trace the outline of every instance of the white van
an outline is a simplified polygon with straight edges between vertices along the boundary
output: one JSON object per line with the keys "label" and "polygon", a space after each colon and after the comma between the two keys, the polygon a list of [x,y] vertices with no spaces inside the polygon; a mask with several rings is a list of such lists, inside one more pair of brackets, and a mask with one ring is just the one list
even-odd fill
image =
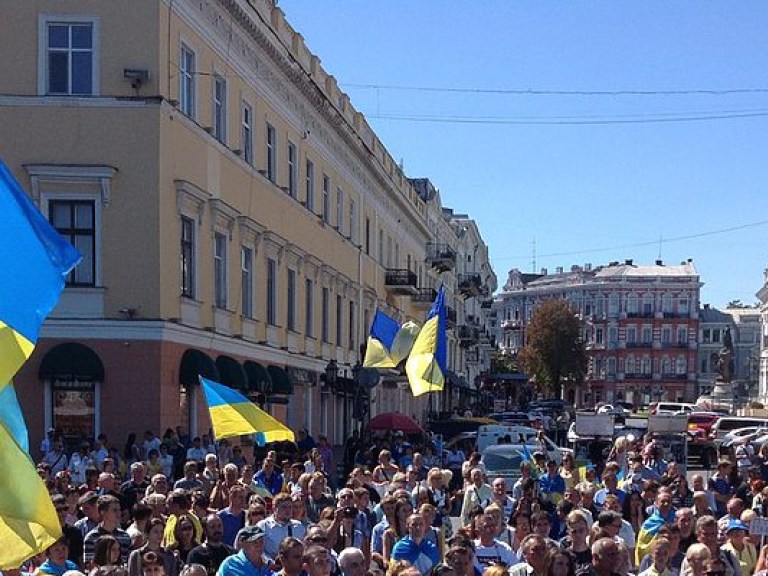
{"label": "white van", "polygon": [[561,463],[563,454],[571,450],[567,448],[562,448],[553,443],[547,436],[543,437],[543,446],[537,437],[539,430],[531,427],[511,425],[486,425],[478,428],[476,445],[476,449],[481,455],[491,446],[505,445],[510,446],[512,451],[518,451],[523,454],[527,451],[531,454],[536,451],[541,451],[546,448],[547,457]]}
{"label": "white van", "polygon": [[650,413],[651,415],[666,414],[689,414],[697,410],[698,408],[695,404],[676,402],[659,402],[651,404]]}

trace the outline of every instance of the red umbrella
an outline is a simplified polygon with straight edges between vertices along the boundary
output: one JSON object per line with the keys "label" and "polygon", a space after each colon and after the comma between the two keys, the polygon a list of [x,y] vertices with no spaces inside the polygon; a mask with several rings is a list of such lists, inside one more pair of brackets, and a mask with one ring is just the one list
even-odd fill
{"label": "red umbrella", "polygon": [[368,426],[368,430],[390,430],[401,431],[406,434],[420,434],[424,432],[423,428],[415,421],[407,415],[397,412],[389,412],[380,414],[370,420]]}

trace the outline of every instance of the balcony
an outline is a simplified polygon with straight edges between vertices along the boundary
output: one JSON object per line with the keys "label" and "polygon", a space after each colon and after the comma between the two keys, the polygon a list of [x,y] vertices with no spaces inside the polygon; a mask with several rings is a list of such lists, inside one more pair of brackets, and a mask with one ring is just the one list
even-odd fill
{"label": "balcony", "polygon": [[411,295],[411,301],[415,307],[424,308],[430,308],[434,302],[437,296],[436,290],[432,288],[418,288],[416,294]]}
{"label": "balcony", "polygon": [[662,348],[669,349],[686,349],[689,347],[688,342],[662,342]]}
{"label": "balcony", "polygon": [[653,345],[652,342],[626,342],[626,348],[629,349],[648,348],[652,348]]}
{"label": "balcony", "polygon": [[522,324],[520,320],[512,319],[508,319],[501,322],[501,328],[504,330],[518,330],[522,328]]}
{"label": "balcony", "polygon": [[633,312],[627,312],[626,317],[629,318],[654,318],[655,315],[653,311],[635,311]]}
{"label": "balcony", "polygon": [[677,373],[661,373],[661,380],[688,380],[688,374],[686,373],[679,374]]}
{"label": "balcony", "polygon": [[447,244],[429,242],[427,245],[427,251],[426,262],[441,273],[455,269],[457,255],[455,250]]}
{"label": "balcony", "polygon": [[690,318],[691,316],[690,312],[674,312],[665,311],[662,316],[666,319],[683,319]]}
{"label": "balcony", "polygon": [[457,336],[461,347],[463,348],[467,348],[477,344],[479,340],[479,331],[476,327],[469,325],[460,325]]}
{"label": "balcony", "polygon": [[652,374],[635,373],[624,373],[624,380],[652,380]]}
{"label": "balcony", "polygon": [[385,288],[391,293],[397,295],[408,295],[412,296],[417,294],[419,290],[417,287],[417,275],[409,270],[405,269],[387,269],[385,276]]}
{"label": "balcony", "polygon": [[463,295],[465,299],[472,297],[477,297],[483,295],[483,291],[482,280],[479,274],[460,274],[458,281],[458,292]]}

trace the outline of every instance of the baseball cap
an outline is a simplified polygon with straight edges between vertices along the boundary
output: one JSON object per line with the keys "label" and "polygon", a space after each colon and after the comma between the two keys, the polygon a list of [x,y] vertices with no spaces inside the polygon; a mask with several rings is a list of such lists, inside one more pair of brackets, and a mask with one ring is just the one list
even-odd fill
{"label": "baseball cap", "polygon": [[253,542],[265,537],[265,533],[263,529],[256,525],[244,527],[239,533],[239,537],[238,539],[242,542]]}
{"label": "baseball cap", "polygon": [[726,534],[733,530],[741,530],[748,531],[748,527],[740,520],[730,520],[726,529]]}

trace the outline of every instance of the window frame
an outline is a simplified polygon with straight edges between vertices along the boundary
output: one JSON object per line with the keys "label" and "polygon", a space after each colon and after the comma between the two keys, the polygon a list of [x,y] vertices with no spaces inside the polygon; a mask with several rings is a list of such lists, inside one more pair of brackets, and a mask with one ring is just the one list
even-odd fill
{"label": "window frame", "polygon": [[328,287],[323,286],[321,294],[321,338],[323,343],[329,343],[330,328],[329,324],[330,316],[330,291]]}
{"label": "window frame", "polygon": [[250,246],[241,245],[241,312],[242,316],[253,319],[254,315],[254,251]]}
{"label": "window frame", "polygon": [[291,268],[287,268],[286,311],[286,328],[290,331],[297,332],[296,311],[297,278],[297,272]]}
{"label": "window frame", "polygon": [[336,198],[336,228],[339,233],[343,235],[344,233],[344,192],[341,187],[337,187]]}
{"label": "window frame", "polygon": [[330,224],[330,200],[331,186],[332,186],[330,178],[327,174],[323,174],[322,203],[322,219],[325,224]]}
{"label": "window frame", "polygon": [[[185,298],[196,299],[197,293],[196,275],[197,269],[196,259],[197,247],[197,236],[196,232],[197,222],[191,217],[181,214],[180,217],[180,243],[181,291],[181,296]],[[188,223],[191,234],[191,238],[185,242],[185,227]],[[187,266],[185,266],[186,257],[185,252],[185,247],[188,243],[189,249],[189,261]]]}
{"label": "window frame", "polygon": [[[78,251],[83,254],[82,248],[78,246],[74,238],[87,237],[92,239],[90,276],[93,280],[86,282],[74,280],[84,262],[82,261],[70,271],[65,281],[66,287],[80,288],[97,286],[97,229],[98,224],[96,219],[97,209],[97,201],[92,198],[82,198],[76,199],[68,198],[55,198],[48,201],[48,220],[61,236],[77,247]],[[56,205],[66,205],[70,210],[70,228],[57,227],[53,219]],[[91,227],[87,228],[78,228],[75,223],[76,210],[77,206],[86,206],[90,208]]]}
{"label": "window frame", "polygon": [[287,187],[287,192],[292,198],[296,199],[298,194],[298,149],[296,145],[289,140],[287,146],[287,174],[288,178]]}
{"label": "window frame", "polygon": [[277,181],[277,149],[278,141],[276,128],[267,121],[265,124],[265,175],[267,179],[274,183]]}
{"label": "window frame", "polygon": [[[181,113],[193,120],[196,120],[197,110],[197,79],[196,75],[197,61],[197,55],[187,42],[182,41],[180,46],[179,57],[179,99],[178,108]],[[185,53],[191,57],[191,70],[188,69],[186,65]]]}
{"label": "window frame", "polygon": [[214,283],[214,306],[219,309],[228,310],[228,283],[227,278],[228,256],[228,239],[226,234],[221,232],[215,231],[213,237]]}
{"label": "window frame", "polygon": [[314,162],[310,159],[306,157],[305,164],[305,207],[312,212],[314,209],[314,182],[315,178],[314,169]]}
{"label": "window frame", "polygon": [[273,326],[277,326],[277,319],[278,315],[277,306],[277,275],[278,273],[277,262],[274,258],[266,257],[266,301],[265,318],[267,325]]}
{"label": "window frame", "polygon": [[305,335],[309,337],[314,337],[314,281],[310,278],[305,278]]}
{"label": "window frame", "polygon": [[[214,74],[212,82],[212,136],[222,143],[226,145],[227,137],[227,109],[228,91],[226,78],[218,74]],[[221,87],[221,93],[218,92]]]}
{"label": "window frame", "polygon": [[253,165],[254,154],[253,153],[253,116],[254,118],[253,106],[245,100],[241,100],[241,107],[240,136],[241,138],[240,147],[242,159],[249,165]]}
{"label": "window frame", "polygon": [[[99,16],[80,14],[42,13],[38,17],[38,95],[44,96],[48,95],[60,97],[91,97],[100,95],[100,47],[101,25]],[[90,94],[70,93],[48,93],[49,70],[48,49],[48,30],[50,24],[63,24],[68,25],[87,24],[92,27],[91,52],[92,56],[91,63],[91,90]],[[71,79],[72,71],[70,66],[68,83],[71,89]]]}

